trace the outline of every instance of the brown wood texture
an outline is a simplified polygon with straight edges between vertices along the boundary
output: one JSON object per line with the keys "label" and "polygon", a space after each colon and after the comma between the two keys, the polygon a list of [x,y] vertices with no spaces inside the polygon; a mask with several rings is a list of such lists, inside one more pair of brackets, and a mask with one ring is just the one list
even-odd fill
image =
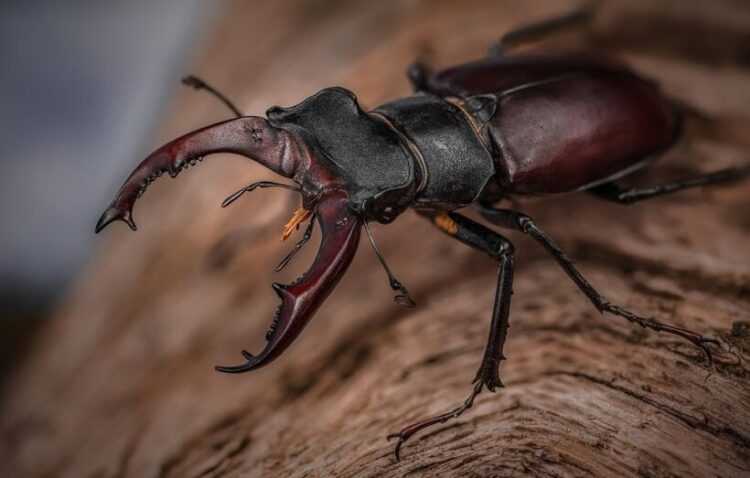
{"label": "brown wood texture", "polygon": [[[37,339],[30,356],[17,367],[2,405],[0,462],[4,477],[561,476],[750,477],[750,184],[693,191],[628,207],[604,203],[583,194],[522,202],[522,207],[574,258],[583,272],[613,303],[720,338],[715,367],[710,370],[698,350],[674,337],[644,332],[614,317],[601,317],[538,245],[512,233],[518,254],[510,333],[501,373],[507,388],[480,395],[472,412],[418,436],[404,446],[402,462],[395,462],[386,435],[417,419],[446,410],[463,400],[480,359],[489,325],[496,273],[493,261],[454,242],[409,212],[391,225],[374,227],[380,248],[419,304],[413,311],[393,305],[384,273],[364,240],[352,268],[293,348],[270,367],[240,376],[214,373],[212,365],[239,362],[241,349],[258,350],[276,304],[270,281],[288,281],[308,265],[317,246],[311,245],[280,278],[271,270],[292,244],[279,241],[280,230],[297,204],[287,191],[257,191],[225,210],[218,205],[229,192],[269,174],[241,158],[216,156],[174,181],[158,180],[135,207],[140,230],[134,234],[121,225],[107,230],[89,267]],[[569,1],[353,2],[306,0],[298,2],[234,2],[217,24],[193,71],[225,91],[249,114],[259,114],[272,104],[290,105],[328,85],[348,86],[367,106],[410,93],[403,70],[418,55],[440,66],[480,57],[493,39],[513,26],[570,9]],[[639,71],[659,80],[668,92],[716,116],[746,116],[750,100],[749,9],[743,1],[605,3],[590,40],[616,50]],[[708,139],[688,137],[639,182],[646,183],[748,161],[748,149],[716,140],[728,130],[721,128]],[[200,93],[181,91],[176,97],[172,117],[153,144],[229,116],[218,103]],[[734,138],[747,138],[747,123],[734,124]]]}

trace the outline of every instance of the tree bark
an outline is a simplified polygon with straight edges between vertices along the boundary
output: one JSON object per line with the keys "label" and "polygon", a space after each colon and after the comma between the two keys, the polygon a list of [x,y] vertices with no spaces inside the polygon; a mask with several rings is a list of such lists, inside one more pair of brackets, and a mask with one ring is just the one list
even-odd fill
{"label": "tree bark", "polygon": [[[272,277],[272,268],[292,244],[279,241],[280,229],[298,201],[283,191],[257,191],[225,210],[217,207],[226,194],[269,174],[246,161],[214,156],[195,172],[155,183],[137,205],[138,234],[117,226],[107,230],[88,269],[38,337],[30,355],[18,366],[2,406],[0,461],[8,476],[122,477],[293,476],[750,476],[750,219],[750,184],[691,191],[627,207],[604,203],[582,194],[522,201],[522,208],[554,237],[587,277],[613,303],[720,339],[713,369],[698,349],[672,336],[642,331],[612,316],[601,317],[540,247],[523,236],[510,234],[518,250],[510,331],[501,375],[507,388],[480,395],[472,411],[410,440],[397,463],[385,436],[416,420],[447,410],[466,398],[486,341],[496,278],[495,262],[445,237],[410,212],[388,227],[374,227],[379,247],[419,304],[413,311],[393,305],[384,274],[366,240],[347,275],[295,345],[273,365],[248,375],[221,375],[211,367],[240,361],[240,349],[258,350],[277,302],[269,282],[290,280],[310,262],[315,246],[295,260],[297,270]],[[325,86],[342,85],[356,92],[364,105],[410,94],[404,68],[418,56],[440,66],[481,57],[492,40],[514,26],[569,10],[572,2],[382,2],[297,2],[234,2],[213,31],[194,72],[233,97],[247,114],[260,114],[271,104],[291,105]],[[647,1],[606,4],[587,38],[622,55],[637,70],[659,81],[669,94],[719,117],[746,115],[750,99],[747,44],[737,40],[750,28],[750,11],[740,2],[653,3]],[[652,184],[671,176],[718,169],[747,160],[748,149],[719,141],[726,128],[701,137],[688,137],[638,182]],[[229,116],[218,103],[204,95],[182,90],[158,142]],[[646,37],[627,34],[630,25]],[[579,41],[563,34],[559,43]],[[739,126],[736,139],[750,132]]]}

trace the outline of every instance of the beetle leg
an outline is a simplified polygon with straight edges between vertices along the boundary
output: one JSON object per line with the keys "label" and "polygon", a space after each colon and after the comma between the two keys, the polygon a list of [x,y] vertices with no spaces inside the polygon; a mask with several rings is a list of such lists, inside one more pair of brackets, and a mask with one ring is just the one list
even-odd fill
{"label": "beetle leg", "polygon": [[400,450],[403,444],[412,436],[416,433],[424,429],[437,424],[443,423],[451,419],[456,418],[472,407],[476,396],[482,391],[483,385],[482,381],[475,381],[472,391],[463,404],[447,412],[410,425],[402,429],[400,432],[388,435],[387,439],[389,440],[399,438],[394,451],[397,462],[400,461]]}
{"label": "beetle leg", "polygon": [[644,328],[648,328],[658,332],[666,332],[684,338],[703,350],[707,357],[710,365],[712,361],[712,355],[708,344],[718,344],[718,340],[707,337],[687,329],[660,322],[652,318],[641,317],[619,306],[610,303],[585,279],[557,244],[538,227],[531,218],[519,212],[507,209],[499,209],[480,205],[479,210],[483,217],[494,224],[507,228],[517,230],[529,235],[543,246],[554,258],[566,273],[601,313],[607,312],[616,316],[621,317]]}
{"label": "beetle leg", "polygon": [[750,177],[750,167],[729,168],[691,178],[645,188],[634,188],[626,189],[614,182],[605,183],[589,190],[593,195],[606,200],[622,204],[631,204],[640,201],[668,194],[686,189],[708,185],[733,182]]}
{"label": "beetle leg", "polygon": [[489,49],[489,56],[500,56],[505,54],[511,49],[525,43],[540,40],[549,35],[554,34],[567,29],[585,27],[589,26],[598,6],[599,1],[591,1],[567,13],[531,24],[521,26],[504,34],[499,40],[491,45]]}
{"label": "beetle leg", "polygon": [[404,428],[398,433],[389,435],[387,439],[398,438],[395,450],[396,459],[400,460],[400,449],[409,438],[421,430],[457,417],[473,406],[474,400],[484,387],[493,393],[497,387],[504,387],[498,373],[500,361],[504,360],[503,347],[507,336],[513,275],[514,249],[510,241],[501,235],[459,214],[451,213],[419,212],[424,216],[431,220],[440,230],[469,246],[486,253],[499,262],[498,279],[489,336],[481,364],[474,379],[471,393],[462,405],[442,414],[412,424]]}
{"label": "beetle leg", "polygon": [[227,97],[198,77],[192,75],[188,75],[181,80],[184,85],[189,86],[197,90],[205,90],[217,98],[231,110],[237,118],[244,116],[237,107]]}

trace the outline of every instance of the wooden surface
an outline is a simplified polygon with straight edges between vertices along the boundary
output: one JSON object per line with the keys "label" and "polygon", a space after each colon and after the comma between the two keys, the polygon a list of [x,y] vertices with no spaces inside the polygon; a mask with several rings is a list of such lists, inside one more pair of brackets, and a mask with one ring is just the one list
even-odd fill
{"label": "wooden surface", "polygon": [[[410,422],[447,409],[465,398],[486,341],[496,273],[493,262],[440,234],[410,212],[391,225],[374,227],[379,246],[419,304],[414,311],[393,305],[386,280],[366,240],[348,274],[293,348],[272,366],[251,374],[236,376],[213,373],[212,365],[236,363],[241,349],[258,350],[277,302],[269,283],[289,281],[310,263],[314,244],[280,277],[271,270],[292,244],[279,241],[280,229],[298,203],[285,191],[258,191],[225,210],[217,206],[229,192],[269,175],[238,157],[213,157],[194,172],[155,183],[136,206],[137,234],[118,226],[105,232],[90,266],[38,338],[30,356],[18,366],[2,406],[0,462],[6,477],[404,476],[750,476],[750,184],[685,193],[630,207],[603,203],[582,194],[522,202],[522,208],[553,236],[612,303],[720,338],[715,367],[709,370],[699,351],[674,337],[643,332],[616,318],[599,316],[542,249],[527,239],[511,234],[519,252],[509,338],[501,374],[507,386],[496,394],[482,393],[471,413],[418,436],[405,446],[398,464],[385,437]],[[325,86],[342,85],[357,92],[363,104],[371,105],[409,93],[403,70],[417,55],[442,66],[481,56],[492,39],[517,24],[567,10],[570,1],[377,2],[308,0],[299,2],[234,2],[219,22],[193,70],[226,92],[249,114],[259,114],[272,104],[290,105]],[[748,114],[750,74],[746,31],[750,31],[750,11],[744,2],[730,0],[689,6],[682,2],[605,3],[589,41],[616,50],[637,69],[661,82],[669,93],[719,117]],[[729,130],[722,128],[711,139],[689,138],[668,154],[658,170],[638,180],[645,183],[748,161],[748,149],[715,140]],[[172,119],[154,140],[154,146],[179,134],[229,116],[213,99],[183,90],[175,98]],[[734,138],[746,138],[746,123],[733,123]]]}

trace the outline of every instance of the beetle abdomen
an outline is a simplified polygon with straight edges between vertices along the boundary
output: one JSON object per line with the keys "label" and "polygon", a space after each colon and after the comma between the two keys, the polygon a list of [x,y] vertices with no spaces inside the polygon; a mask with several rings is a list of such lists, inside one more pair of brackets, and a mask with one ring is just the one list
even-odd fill
{"label": "beetle abdomen", "polygon": [[497,111],[490,124],[490,133],[502,155],[497,162],[498,175],[507,191],[517,193],[559,193],[585,188],[614,176],[632,171],[649,156],[671,145],[674,141],[676,120],[672,108],[663,98],[655,86],[634,76],[599,72],[570,74],[515,88],[499,94]]}

